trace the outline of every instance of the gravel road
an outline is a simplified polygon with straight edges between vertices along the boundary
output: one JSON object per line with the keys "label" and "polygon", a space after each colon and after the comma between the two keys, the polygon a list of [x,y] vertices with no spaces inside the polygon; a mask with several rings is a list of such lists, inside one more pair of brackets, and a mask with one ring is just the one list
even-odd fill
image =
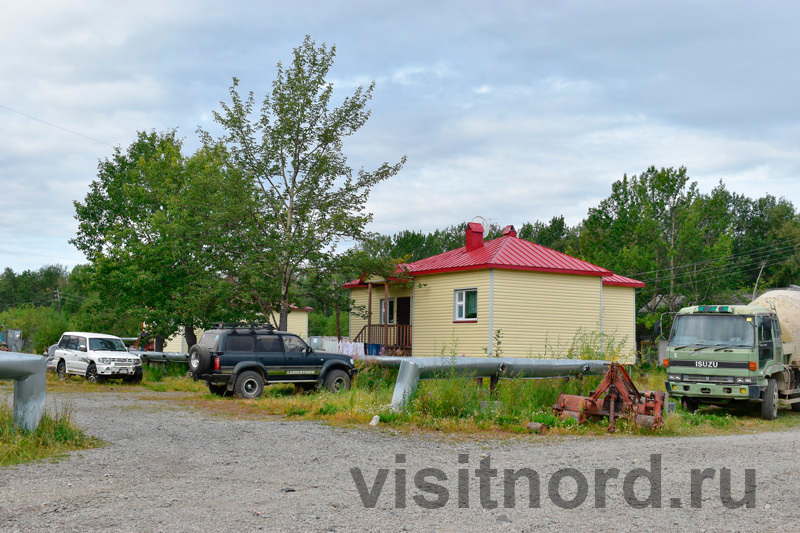
{"label": "gravel road", "polygon": [[[4,531],[235,531],[526,531],[544,529],[595,531],[670,531],[793,530],[800,521],[800,470],[795,464],[800,430],[721,437],[671,438],[600,438],[532,436],[506,440],[458,439],[396,434],[385,428],[341,429],[318,423],[285,420],[280,418],[236,420],[183,407],[176,401],[180,393],[101,393],[50,396],[47,402],[74,406],[78,424],[111,445],[75,453],[59,461],[0,468],[0,529]],[[541,482],[539,507],[530,508],[526,478],[518,481],[514,505],[504,500],[512,492],[504,484],[504,469],[537,471]],[[754,469],[754,507],[729,509],[720,502],[720,480],[723,468],[730,469],[732,499],[745,499],[746,469]],[[691,469],[715,469],[715,476],[704,483],[700,509],[690,507]],[[605,508],[599,506],[595,469],[620,469],[619,477],[607,482]],[[637,508],[625,502],[624,491],[626,474],[637,500],[660,500],[661,508]],[[660,470],[661,498],[650,491]],[[632,479],[638,467],[652,476]],[[354,479],[366,480],[360,492]],[[557,491],[549,490],[561,475]],[[578,485],[585,478],[585,491]]]}

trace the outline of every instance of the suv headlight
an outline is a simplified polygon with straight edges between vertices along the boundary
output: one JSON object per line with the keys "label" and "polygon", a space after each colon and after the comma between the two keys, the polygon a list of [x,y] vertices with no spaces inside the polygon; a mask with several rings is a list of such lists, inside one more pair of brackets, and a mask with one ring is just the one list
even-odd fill
{"label": "suv headlight", "polygon": [[672,374],[668,374],[667,378],[669,382],[670,381],[681,381],[682,379],[681,375]]}
{"label": "suv headlight", "polygon": [[132,362],[134,366],[137,366],[141,364],[141,360],[137,357],[133,357],[135,358],[132,358]]}
{"label": "suv headlight", "polygon": [[101,364],[107,365],[111,363],[111,362],[110,358],[104,357],[98,359],[98,362]]}

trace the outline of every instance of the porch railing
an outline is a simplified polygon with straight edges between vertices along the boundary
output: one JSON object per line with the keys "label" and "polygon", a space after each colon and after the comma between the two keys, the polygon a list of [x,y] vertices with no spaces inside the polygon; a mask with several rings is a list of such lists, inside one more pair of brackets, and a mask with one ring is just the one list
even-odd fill
{"label": "porch railing", "polygon": [[412,347],[412,325],[393,325],[373,324],[371,325],[365,325],[352,342],[370,343],[379,344],[385,346]]}

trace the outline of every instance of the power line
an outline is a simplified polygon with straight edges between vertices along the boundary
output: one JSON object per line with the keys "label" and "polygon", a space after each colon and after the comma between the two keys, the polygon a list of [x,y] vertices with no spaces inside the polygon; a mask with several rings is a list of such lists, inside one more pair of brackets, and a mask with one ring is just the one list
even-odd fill
{"label": "power line", "polygon": [[0,108],[10,111],[47,125],[61,130],[84,138],[113,148],[116,147],[105,142],[74,131],[57,125],[27,114],[21,112],[3,105],[0,105]]}
{"label": "power line", "polygon": [[674,269],[687,268],[719,260],[727,260],[742,256],[752,256],[753,252],[758,252],[762,250],[772,249],[777,250],[792,248],[796,244],[800,243],[800,238],[796,239],[785,241],[791,243],[793,243],[780,248],[776,248],[771,244],[741,252],[688,264],[676,266],[672,268],[666,268],[649,271],[645,271],[631,274],[631,276],[635,277],[662,272],[670,271]]}
{"label": "power line", "polygon": [[[790,246],[767,252],[760,253],[747,258],[747,261],[728,261],[728,257],[723,257],[693,264],[688,266],[694,266],[703,264],[709,265],[713,262],[726,260],[724,264],[712,268],[702,269],[698,272],[689,270],[679,270],[687,266],[679,266],[674,268],[678,271],[673,273],[672,278],[677,279],[695,274],[706,274],[724,271],[737,268],[741,269],[754,264],[759,264],[763,261],[771,258],[776,257],[779,262],[785,261],[794,255],[794,247]],[[643,278],[640,280],[649,283],[669,279],[669,276]],[[670,272],[670,269],[663,269],[658,272]],[[785,252],[789,252],[784,255]],[[636,275],[631,276],[636,277]]]}

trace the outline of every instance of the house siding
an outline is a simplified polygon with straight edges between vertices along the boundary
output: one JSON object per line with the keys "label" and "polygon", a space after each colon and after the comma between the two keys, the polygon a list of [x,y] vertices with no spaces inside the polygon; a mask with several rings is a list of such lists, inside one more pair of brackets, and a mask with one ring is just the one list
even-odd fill
{"label": "house siding", "polygon": [[[489,297],[490,275],[488,270],[471,271],[428,275],[417,277],[413,306],[413,356],[437,356],[442,354],[449,355],[454,350],[457,355],[476,356],[485,356],[484,348],[488,348],[489,332]],[[465,322],[453,323],[453,302],[455,289],[477,288],[477,322]]]}
{"label": "house siding", "polygon": [[616,347],[622,344],[618,357],[620,362],[627,364],[635,364],[635,319],[634,315],[635,303],[635,289],[631,287],[603,286],[603,332],[610,347]]}
{"label": "house siding", "polygon": [[[184,328],[180,327],[178,331],[164,342],[163,352],[188,353],[190,346],[187,345],[185,337],[183,334]],[[195,334],[198,339],[203,335],[204,330],[195,327]]]}
{"label": "house siding", "polygon": [[[308,341],[308,318],[309,312],[301,309],[291,309],[287,316],[287,326],[286,331],[297,335],[306,341]],[[273,320],[276,325],[279,321],[279,313],[273,313]]]}
{"label": "house siding", "polygon": [[[379,285],[373,285],[372,292],[372,313],[373,317],[372,324],[380,324],[380,302],[384,297],[384,292],[383,279],[376,280]],[[349,335],[350,339],[354,339],[362,330],[367,325],[368,321],[366,317],[362,317],[351,311],[349,325]],[[368,288],[359,288],[351,289],[350,296],[354,306],[363,306],[364,311],[369,310],[368,301]],[[413,309],[413,287],[392,287],[390,284],[389,291],[389,298],[412,297],[412,311]],[[413,319],[413,310],[412,312],[412,321]]]}
{"label": "house siding", "polygon": [[[304,310],[292,310],[287,317],[287,331],[296,334],[308,342],[308,312]],[[164,342],[164,352],[188,353],[190,346],[187,346],[185,336],[182,335],[183,331],[183,326]],[[195,328],[195,334],[198,340],[201,338],[205,330],[199,328]],[[277,315],[275,321],[277,324]]]}
{"label": "house siding", "polygon": [[502,330],[502,355],[514,357],[547,357],[556,358],[566,356],[574,341],[584,335],[591,337],[599,332],[601,307],[601,278],[596,276],[571,275],[535,272],[494,270],[494,309],[493,330]]}

